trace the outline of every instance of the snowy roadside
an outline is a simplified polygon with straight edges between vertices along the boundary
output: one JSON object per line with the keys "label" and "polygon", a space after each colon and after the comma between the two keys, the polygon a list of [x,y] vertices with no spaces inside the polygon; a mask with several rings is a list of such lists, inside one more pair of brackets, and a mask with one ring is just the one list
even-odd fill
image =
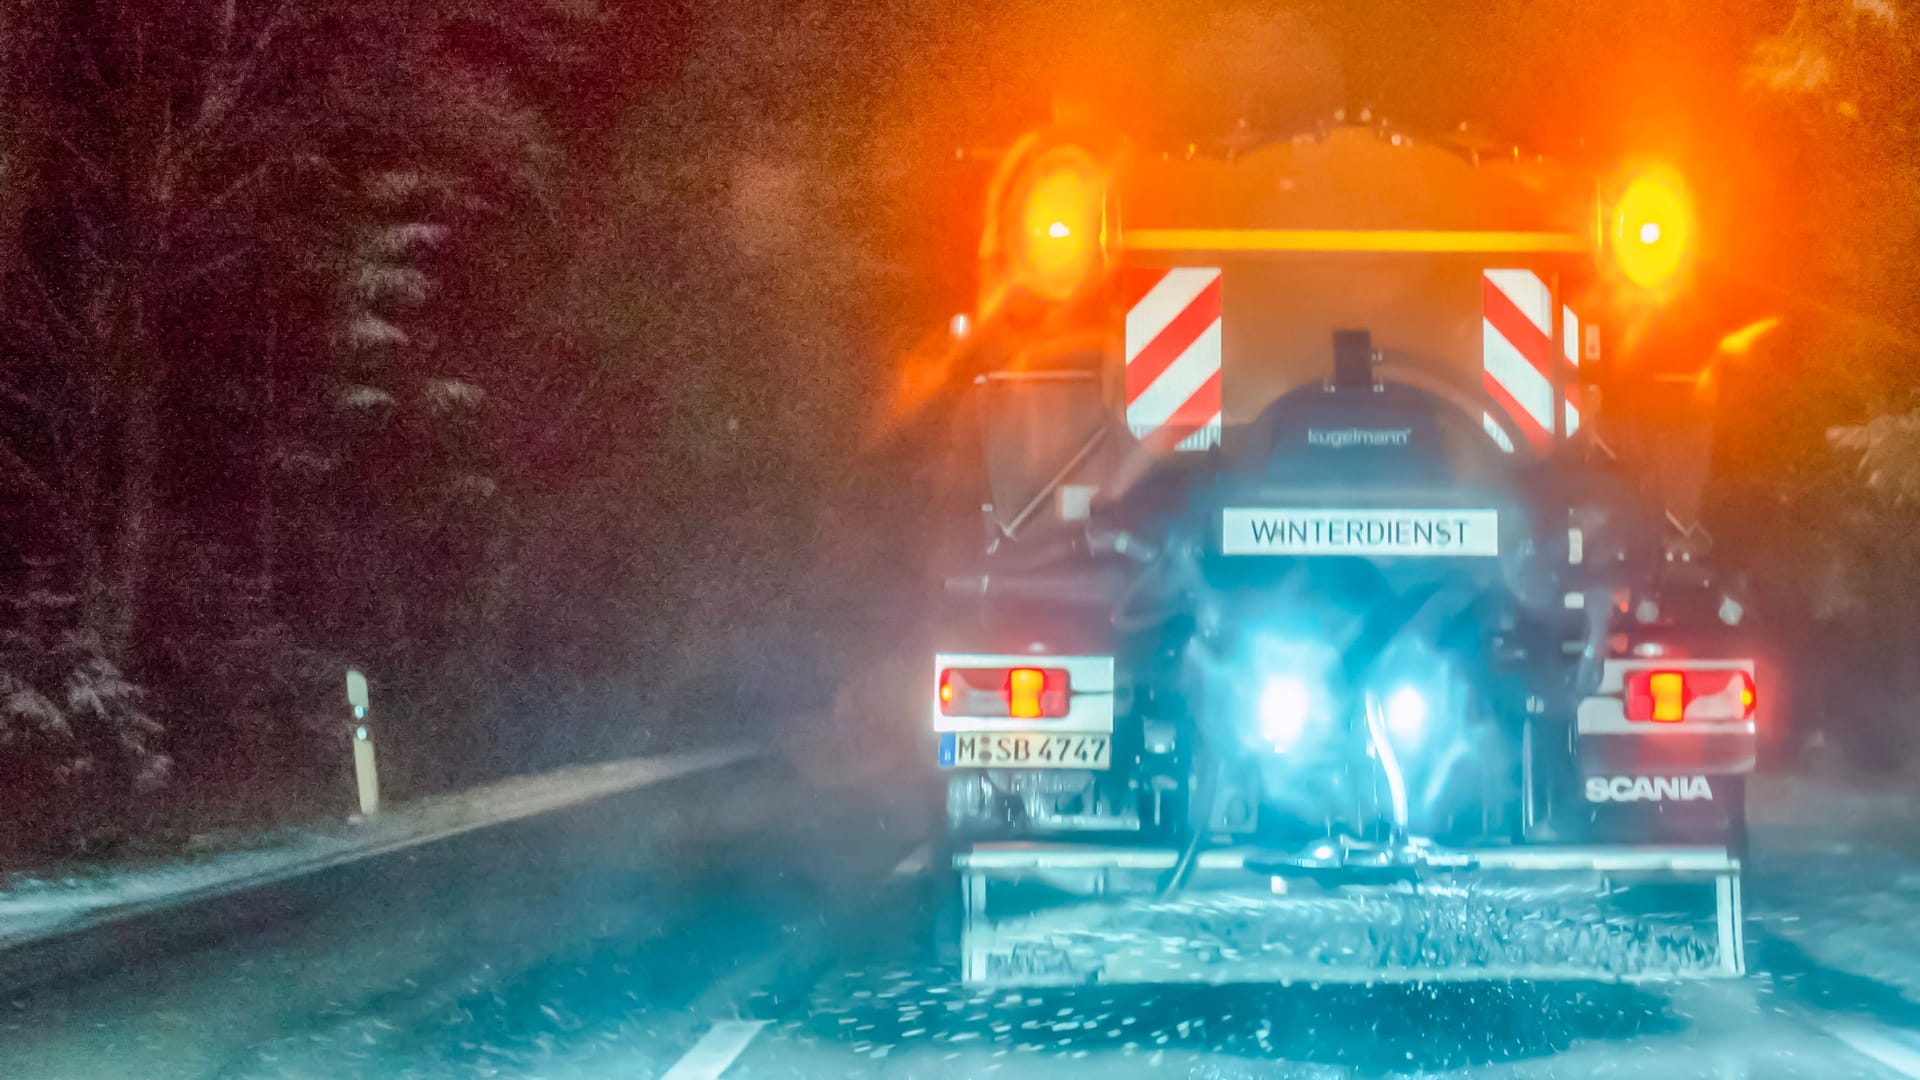
{"label": "snowy roadside", "polygon": [[1825,834],[1877,834],[1903,832],[1920,817],[1920,785],[1900,782],[1894,778],[1866,779],[1834,773],[1756,774],[1748,783],[1748,818],[1754,828],[1816,831]]}
{"label": "snowy roadside", "polygon": [[1813,964],[1890,987],[1920,1006],[1920,862],[1920,799],[1892,779],[1869,783],[1853,777],[1796,775],[1755,777],[1748,791],[1752,846],[1746,893],[1748,913],[1761,924],[1763,958],[1768,940],[1786,943]]}
{"label": "snowy roadside", "polygon": [[392,807],[371,821],[290,828],[254,838],[244,850],[211,850],[179,859],[146,864],[100,866],[57,876],[25,872],[0,876],[0,950],[123,918],[276,881],[574,805],[640,787],[741,762],[765,753],[765,744],[735,742],[707,748],[572,767],[502,781]]}

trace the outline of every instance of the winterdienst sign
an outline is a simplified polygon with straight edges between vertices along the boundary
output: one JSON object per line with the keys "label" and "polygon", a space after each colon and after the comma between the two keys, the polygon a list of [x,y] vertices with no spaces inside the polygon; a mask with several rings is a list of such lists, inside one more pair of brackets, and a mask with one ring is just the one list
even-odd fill
{"label": "winterdienst sign", "polygon": [[1222,520],[1222,553],[1226,555],[1299,555],[1493,557],[1499,554],[1498,511],[1491,509],[1317,509],[1226,508]]}

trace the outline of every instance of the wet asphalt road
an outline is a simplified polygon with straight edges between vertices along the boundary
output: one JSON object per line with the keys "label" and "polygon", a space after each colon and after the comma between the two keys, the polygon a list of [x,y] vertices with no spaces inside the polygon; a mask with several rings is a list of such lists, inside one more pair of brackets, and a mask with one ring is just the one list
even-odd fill
{"label": "wet asphalt road", "polygon": [[1381,1076],[1715,1078],[1912,1076],[1920,1015],[1896,992],[1813,965],[1788,946],[1761,944],[1755,978],[1661,990],[1603,986],[1454,986],[1430,988],[1102,988],[1020,993],[969,993],[934,963],[928,930],[932,876],[923,870],[929,814],[916,777],[898,771],[856,779],[802,754],[687,778],[103,931],[39,957],[0,963],[0,1078],[100,1078],[607,1077],[741,1077],[1044,1077],[1339,1078]]}

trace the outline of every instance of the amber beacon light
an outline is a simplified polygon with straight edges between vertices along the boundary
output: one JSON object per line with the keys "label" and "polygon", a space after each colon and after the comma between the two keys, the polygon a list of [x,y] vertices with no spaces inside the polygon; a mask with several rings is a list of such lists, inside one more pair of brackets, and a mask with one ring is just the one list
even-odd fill
{"label": "amber beacon light", "polygon": [[1678,174],[1666,169],[1654,169],[1634,177],[1621,192],[1613,209],[1610,241],[1616,266],[1627,281],[1643,289],[1660,290],[1674,283],[1686,267],[1693,241],[1694,215],[1690,197]]}
{"label": "amber beacon light", "polygon": [[1003,176],[994,200],[1000,249],[1009,283],[1044,300],[1063,301],[1072,297],[1098,276],[1102,260],[1102,235],[1105,188],[1103,169],[1090,153],[1079,146],[1066,143],[1047,145],[1035,142],[1021,148]]}

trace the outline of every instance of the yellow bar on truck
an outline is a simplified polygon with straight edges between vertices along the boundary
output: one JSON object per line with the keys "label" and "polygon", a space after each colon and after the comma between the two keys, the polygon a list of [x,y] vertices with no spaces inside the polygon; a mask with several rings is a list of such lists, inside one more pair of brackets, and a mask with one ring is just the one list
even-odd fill
{"label": "yellow bar on truck", "polygon": [[1592,252],[1592,239],[1580,234],[1529,232],[1429,230],[1202,229],[1143,229],[1120,232],[1119,249],[1128,252],[1203,252],[1340,253],[1344,252],[1560,254]]}

